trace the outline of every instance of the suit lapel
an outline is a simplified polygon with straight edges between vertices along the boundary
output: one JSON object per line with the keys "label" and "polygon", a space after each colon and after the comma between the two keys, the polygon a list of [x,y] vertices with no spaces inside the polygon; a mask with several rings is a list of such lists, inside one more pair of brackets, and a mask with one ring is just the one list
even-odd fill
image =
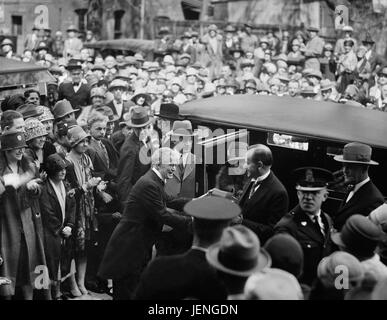
{"label": "suit lapel", "polygon": [[344,203],[340,211],[345,211],[349,208],[353,207],[353,206],[357,205],[358,201],[362,198],[364,193],[367,193],[371,184],[371,181],[368,181],[367,183],[363,185],[360,189],[356,191],[349,201],[345,203],[345,201],[347,198],[349,194],[349,192],[346,196],[343,203]]}
{"label": "suit lapel", "polygon": [[248,199],[249,194],[245,195],[247,196],[246,200],[247,202],[247,206],[250,207],[254,206],[268,191],[269,190],[268,186],[271,182],[273,178],[273,174],[271,171],[269,175],[264,181],[262,181],[258,189],[255,191],[250,199]]}

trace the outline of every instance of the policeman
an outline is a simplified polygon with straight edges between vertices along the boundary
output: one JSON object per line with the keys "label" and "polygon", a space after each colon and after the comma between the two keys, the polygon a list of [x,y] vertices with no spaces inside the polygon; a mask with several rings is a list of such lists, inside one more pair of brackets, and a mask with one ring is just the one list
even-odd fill
{"label": "policeman", "polygon": [[322,203],[328,198],[327,182],[334,180],[331,172],[324,169],[312,167],[305,167],[294,170],[294,175],[297,182],[296,187],[299,203],[291,212],[287,214],[279,221],[275,227],[275,233],[285,232],[293,236],[300,243],[304,253],[304,263],[303,274],[299,282],[310,285],[316,277],[317,267],[322,258],[330,254],[332,245],[330,239],[330,235],[332,227],[332,222],[329,216],[321,210]]}

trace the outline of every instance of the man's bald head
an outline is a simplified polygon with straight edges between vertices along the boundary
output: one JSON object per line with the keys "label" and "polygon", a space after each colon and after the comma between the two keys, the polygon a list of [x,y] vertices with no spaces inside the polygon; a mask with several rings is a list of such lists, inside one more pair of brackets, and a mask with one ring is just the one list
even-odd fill
{"label": "man's bald head", "polygon": [[250,147],[247,152],[247,157],[251,157],[252,162],[256,164],[260,162],[266,167],[271,167],[272,165],[273,159],[271,150],[265,145],[261,144],[257,144],[257,145],[250,146]]}
{"label": "man's bald head", "polygon": [[258,145],[251,146],[248,150],[246,154],[246,158],[245,167],[247,171],[248,176],[256,178],[263,175],[269,171],[272,165],[273,159],[271,150],[267,146],[260,144],[256,144]]}

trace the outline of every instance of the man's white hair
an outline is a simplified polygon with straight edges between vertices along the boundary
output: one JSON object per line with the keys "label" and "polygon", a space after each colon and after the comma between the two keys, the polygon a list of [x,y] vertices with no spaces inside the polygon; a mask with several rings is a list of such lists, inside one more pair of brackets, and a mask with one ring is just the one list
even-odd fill
{"label": "man's white hair", "polygon": [[152,156],[151,160],[152,162],[152,166],[161,165],[168,165],[172,163],[178,163],[181,154],[174,150],[167,147],[161,147],[163,148],[156,149]]}

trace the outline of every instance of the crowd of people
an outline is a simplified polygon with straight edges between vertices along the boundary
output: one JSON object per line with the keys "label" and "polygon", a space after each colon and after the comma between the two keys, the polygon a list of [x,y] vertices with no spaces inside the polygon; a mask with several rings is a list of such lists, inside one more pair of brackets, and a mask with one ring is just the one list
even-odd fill
{"label": "crowd of people", "polygon": [[353,27],[344,26],[335,44],[320,37],[318,28],[312,27],[291,34],[287,31],[276,32],[271,30],[259,38],[252,32],[253,26],[246,24],[241,29],[230,25],[222,30],[211,24],[201,38],[198,32],[191,30],[184,33],[180,38],[173,39],[167,26],[161,28],[152,54],[147,54],[144,60],[144,52],[138,52],[133,56],[118,54],[104,56],[92,49],[87,48],[83,45],[97,41],[92,32],[87,31],[84,41],[78,38],[76,27],[70,26],[67,30],[67,38],[63,39],[63,34],[59,30],[53,40],[49,29],[43,31],[33,27],[33,33],[27,36],[23,56],[17,56],[10,39],[4,39],[1,44],[2,54],[7,57],[18,59],[28,62],[33,61],[51,68],[52,73],[56,75],[60,83],[72,79],[66,75],[66,67],[70,59],[75,59],[82,64],[83,73],[90,87],[107,87],[102,81],[110,82],[115,78],[120,78],[127,82],[128,87],[125,93],[128,99],[138,93],[149,94],[151,102],[161,99],[164,94],[178,104],[202,97],[233,94],[287,95],[323,101],[335,101],[355,106],[384,111],[387,97],[387,59],[376,52],[375,42],[369,33],[361,40],[354,37]]}
{"label": "crowd of people", "polygon": [[[185,33],[182,39],[171,40],[168,28],[161,29],[152,61],[145,60],[141,53],[103,57],[87,48],[75,36],[75,27],[68,28],[69,45],[64,47],[62,58],[43,42],[37,44],[37,62],[48,65],[57,82],[47,83],[47,96],[32,88],[8,97],[1,103],[0,196],[0,299],[65,299],[86,296],[90,291],[107,293],[118,299],[386,299],[387,283],[386,223],[387,211],[383,196],[368,175],[368,167],[379,164],[372,160],[372,147],[359,143],[349,143],[335,160],[343,164],[343,180],[350,188],[337,212],[323,212],[321,208],[328,197],[328,185],[335,179],[331,172],[323,168],[303,167],[293,171],[299,205],[289,208],[289,192],[272,171],[273,154],[266,145],[250,145],[243,159],[247,175],[241,175],[242,188],[239,192],[223,167],[217,177],[217,188],[204,195],[197,195],[196,156],[193,152],[193,138],[196,134],[189,120],[175,120],[167,132],[162,125],[161,111],[165,105],[180,105],[190,100],[222,95],[251,94],[287,95],[312,99],[339,101],[353,105],[382,110],[387,70],[381,58],[374,53],[373,41],[368,37],[359,48],[348,26],[334,48],[318,37],[318,29],[309,28],[310,39],[298,32],[292,40],[287,33],[280,40],[271,32],[258,40],[247,24],[239,34],[232,26],[227,27],[222,37],[216,26],[211,25],[201,40],[196,32]],[[1,46],[5,56],[13,59],[12,46],[5,38]],[[344,268],[342,282],[338,281],[337,267]]]}

